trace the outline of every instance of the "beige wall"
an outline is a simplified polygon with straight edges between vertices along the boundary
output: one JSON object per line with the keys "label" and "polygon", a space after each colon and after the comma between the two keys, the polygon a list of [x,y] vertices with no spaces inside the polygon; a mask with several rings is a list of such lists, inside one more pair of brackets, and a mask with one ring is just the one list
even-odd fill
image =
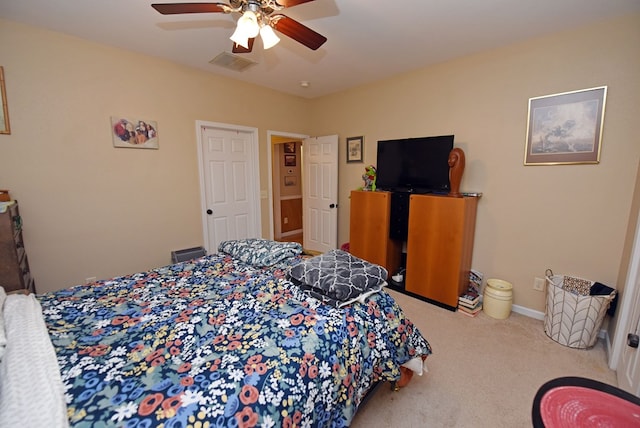
{"label": "beige wall", "polygon": [[[24,221],[24,240],[38,291],[48,291],[83,282],[88,277],[102,278],[135,272],[169,263],[171,250],[203,245],[195,122],[201,120],[259,128],[262,191],[267,189],[267,129],[306,132],[309,121],[309,101],[177,65],[154,58],[108,47],[0,19],[0,65],[4,65],[12,135],[0,135],[0,188],[6,188],[19,200]],[[113,149],[110,132],[110,115],[139,117],[157,121],[160,150]],[[267,216],[262,225],[266,237],[269,229]],[[268,201],[262,199],[263,211],[268,213]]]}
{"label": "beige wall", "polygon": [[[170,250],[202,244],[196,148],[195,120],[206,120],[260,128],[261,190],[267,190],[266,131],[272,130],[313,135],[340,134],[340,185],[339,244],[348,241],[349,191],[362,185],[364,166],[376,163],[376,140],[455,133],[457,146],[466,150],[466,169],[462,190],[485,192],[479,206],[473,266],[489,277],[500,277],[514,283],[514,303],[543,312],[543,294],[532,290],[533,279],[549,267],[558,273],[571,273],[621,287],[623,255],[640,153],[636,125],[640,95],[640,19],[637,15],[470,56],[315,100],[303,100],[151,58],[0,20],[0,56],[7,80],[12,136],[0,136],[0,187],[9,188],[20,201],[25,224],[25,241],[38,287],[43,291],[83,282],[89,276],[105,277],[137,271],[167,263]],[[523,166],[528,98],[607,84],[609,89],[600,165]],[[158,120],[160,150],[113,149],[107,126],[114,113]],[[364,164],[345,164],[345,137],[365,135]],[[268,236],[269,203],[262,199],[263,236]]]}
{"label": "beige wall", "polygon": [[[376,142],[383,139],[455,134],[455,145],[466,151],[466,169],[461,190],[484,192],[479,204],[473,266],[489,277],[501,278],[514,283],[514,304],[544,312],[544,294],[532,289],[534,277],[542,277],[548,267],[559,273],[574,274],[615,286],[623,286],[619,273],[640,155],[640,142],[637,131],[640,96],[640,15],[635,15],[470,56],[322,98],[313,103],[311,135],[337,133],[341,136],[339,244],[349,239],[349,191],[362,185],[361,176],[366,165],[376,163]],[[523,166],[528,98],[608,85],[608,93],[600,165]],[[364,164],[346,164],[344,157],[346,137],[365,135]]]}

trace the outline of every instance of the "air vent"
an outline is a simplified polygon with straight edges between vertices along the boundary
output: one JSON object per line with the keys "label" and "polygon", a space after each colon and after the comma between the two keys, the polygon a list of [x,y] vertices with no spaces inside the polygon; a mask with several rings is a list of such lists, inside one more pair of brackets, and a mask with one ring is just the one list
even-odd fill
{"label": "air vent", "polygon": [[257,64],[256,62],[234,54],[227,52],[223,52],[210,61],[211,65],[212,64],[236,71],[243,71],[251,66]]}
{"label": "air vent", "polygon": [[172,263],[176,263],[186,261],[205,256],[207,251],[202,247],[196,247],[174,251],[171,252],[171,257]]}

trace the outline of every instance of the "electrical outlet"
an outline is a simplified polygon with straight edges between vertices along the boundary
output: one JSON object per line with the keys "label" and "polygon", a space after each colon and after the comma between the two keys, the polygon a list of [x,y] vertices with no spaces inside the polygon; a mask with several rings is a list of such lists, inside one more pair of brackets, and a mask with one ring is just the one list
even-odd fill
{"label": "electrical outlet", "polygon": [[284,217],[283,222],[284,224],[288,224],[289,220],[288,217]]}
{"label": "electrical outlet", "polygon": [[545,279],[543,278],[536,277],[534,278],[533,289],[539,291],[544,291],[545,287]]}
{"label": "electrical outlet", "polygon": [[89,284],[94,282],[98,279],[95,277],[89,277],[85,279],[85,284]]}

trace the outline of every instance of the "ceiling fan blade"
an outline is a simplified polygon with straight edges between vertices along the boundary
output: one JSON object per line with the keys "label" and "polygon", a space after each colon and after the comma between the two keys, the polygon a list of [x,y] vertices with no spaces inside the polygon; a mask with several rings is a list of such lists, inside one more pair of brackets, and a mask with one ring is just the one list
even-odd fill
{"label": "ceiling fan blade", "polygon": [[272,18],[273,25],[276,30],[282,33],[304,45],[313,50],[317,50],[320,46],[326,42],[327,38],[318,33],[295,20],[284,15],[274,15]]}
{"label": "ceiling fan blade", "polygon": [[277,0],[277,3],[286,8],[309,2],[315,0]]}
{"label": "ceiling fan blade", "polygon": [[256,38],[249,38],[248,41],[248,48],[244,48],[243,46],[236,43],[233,43],[232,53],[250,53],[252,50],[255,39]]}
{"label": "ceiling fan blade", "polygon": [[152,4],[151,6],[160,13],[164,15],[173,14],[202,13],[228,13],[232,10],[227,4],[221,3],[165,3],[163,4]]}

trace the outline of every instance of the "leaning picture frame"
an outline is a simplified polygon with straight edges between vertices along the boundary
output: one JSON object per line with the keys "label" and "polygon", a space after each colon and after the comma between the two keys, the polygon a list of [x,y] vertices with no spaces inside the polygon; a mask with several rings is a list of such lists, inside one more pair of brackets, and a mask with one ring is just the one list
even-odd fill
{"label": "leaning picture frame", "polygon": [[347,163],[358,162],[363,162],[363,144],[364,136],[359,136],[357,137],[349,137],[346,139],[347,159]]}
{"label": "leaning picture frame", "polygon": [[607,87],[602,86],[592,88],[532,98],[529,99],[524,165],[555,165],[578,164],[595,164],[599,163],[601,147]]}
{"label": "leaning picture frame", "polygon": [[2,103],[2,108],[0,111],[0,134],[11,134],[10,127],[9,117],[8,112],[8,106],[7,102],[5,81],[4,74],[4,70],[2,66],[0,66],[0,96]]}

